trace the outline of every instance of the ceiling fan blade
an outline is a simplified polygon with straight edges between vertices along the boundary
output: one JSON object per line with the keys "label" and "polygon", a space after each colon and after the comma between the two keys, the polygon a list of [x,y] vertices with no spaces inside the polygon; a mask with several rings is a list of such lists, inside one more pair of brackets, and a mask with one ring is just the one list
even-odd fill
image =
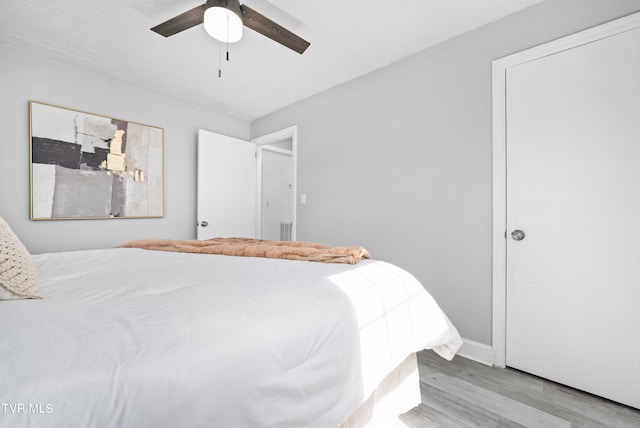
{"label": "ceiling fan blade", "polygon": [[192,9],[174,17],[150,29],[164,37],[168,37],[203,23],[204,19],[205,3]]}
{"label": "ceiling fan blade", "polygon": [[310,43],[278,24],[247,6],[241,5],[243,24],[247,27],[301,54],[309,47]]}

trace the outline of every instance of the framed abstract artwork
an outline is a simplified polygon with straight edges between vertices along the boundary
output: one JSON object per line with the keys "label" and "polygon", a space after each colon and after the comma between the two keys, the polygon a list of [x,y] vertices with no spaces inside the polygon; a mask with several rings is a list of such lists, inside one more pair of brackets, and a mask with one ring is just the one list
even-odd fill
{"label": "framed abstract artwork", "polygon": [[164,130],[161,128],[37,102],[30,101],[30,162],[31,220],[57,219],[124,218],[150,218],[163,216],[163,156]]}

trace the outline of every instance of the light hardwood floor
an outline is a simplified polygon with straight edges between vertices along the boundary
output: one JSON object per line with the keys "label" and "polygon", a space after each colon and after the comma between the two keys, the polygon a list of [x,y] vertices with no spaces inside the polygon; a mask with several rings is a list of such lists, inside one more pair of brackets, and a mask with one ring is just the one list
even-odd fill
{"label": "light hardwood floor", "polygon": [[546,428],[564,427],[587,428],[640,428],[640,411],[515,370],[491,367],[457,356],[451,363],[441,358],[431,351],[422,351],[418,357],[422,396],[422,404],[418,407],[400,417],[402,423],[411,428],[443,427],[448,428],[462,427],[531,428],[535,427]]}

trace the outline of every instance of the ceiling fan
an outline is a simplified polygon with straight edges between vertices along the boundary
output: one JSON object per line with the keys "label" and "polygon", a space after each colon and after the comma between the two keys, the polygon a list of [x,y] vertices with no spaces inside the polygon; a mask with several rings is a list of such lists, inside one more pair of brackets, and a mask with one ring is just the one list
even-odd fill
{"label": "ceiling fan", "polygon": [[309,47],[310,43],[256,11],[236,0],[207,0],[205,3],[170,19],[150,29],[163,36],[168,37],[203,23],[207,32],[218,40],[231,43],[239,40],[242,36],[242,27],[245,26],[301,54]]}

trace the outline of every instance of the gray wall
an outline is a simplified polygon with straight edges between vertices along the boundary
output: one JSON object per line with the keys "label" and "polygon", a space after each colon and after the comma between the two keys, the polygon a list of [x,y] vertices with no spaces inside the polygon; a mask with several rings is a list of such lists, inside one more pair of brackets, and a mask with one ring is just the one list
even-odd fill
{"label": "gray wall", "polygon": [[[130,240],[149,237],[162,237],[184,239],[195,238],[196,208],[196,150],[197,129],[201,128],[244,139],[249,139],[249,123],[245,121],[78,68],[74,68],[42,56],[31,54],[0,43],[0,126],[2,130],[0,144],[0,216],[4,218],[32,253],[111,247]],[[165,217],[160,219],[29,221],[29,99],[164,128]]]}
{"label": "gray wall", "polygon": [[251,125],[251,136],[256,137],[294,124],[298,124],[298,193],[307,193],[307,204],[298,206],[298,239],[338,245],[362,244],[377,258],[395,263],[415,274],[432,293],[465,338],[491,345],[491,232],[492,216],[491,61],[510,54],[640,10],[640,0],[549,0],[365,76],[327,91],[255,121]]}

